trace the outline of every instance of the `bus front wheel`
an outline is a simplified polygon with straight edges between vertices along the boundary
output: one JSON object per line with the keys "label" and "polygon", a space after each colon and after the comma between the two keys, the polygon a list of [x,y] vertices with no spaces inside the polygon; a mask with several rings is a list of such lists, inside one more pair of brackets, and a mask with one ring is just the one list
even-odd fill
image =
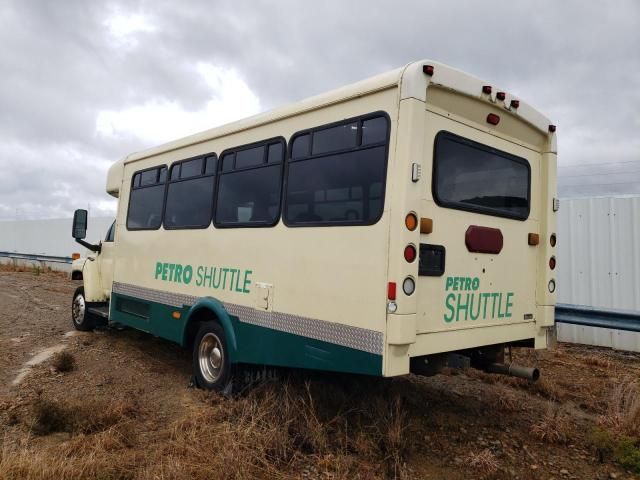
{"label": "bus front wheel", "polygon": [[96,317],[88,311],[87,304],[84,292],[84,287],[78,287],[74,293],[72,303],[72,321],[76,330],[83,331],[92,331],[96,326]]}
{"label": "bus front wheel", "polygon": [[228,392],[231,386],[232,371],[229,359],[225,334],[223,329],[220,324],[214,321],[206,321],[201,323],[195,339],[193,350],[193,369],[196,384],[199,388],[221,392]]}

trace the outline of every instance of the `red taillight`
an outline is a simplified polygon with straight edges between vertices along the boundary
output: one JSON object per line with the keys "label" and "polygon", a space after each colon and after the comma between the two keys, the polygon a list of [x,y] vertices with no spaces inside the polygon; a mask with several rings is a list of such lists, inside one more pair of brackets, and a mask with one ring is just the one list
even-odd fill
{"label": "red taillight", "polygon": [[499,100],[504,101],[506,97],[506,93],[504,92],[497,92],[496,97]]}
{"label": "red taillight", "polygon": [[469,226],[465,234],[465,241],[468,251],[472,252],[483,253],[499,254],[503,247],[503,237],[501,230],[493,228],[471,225],[473,226]]}
{"label": "red taillight", "polygon": [[492,87],[490,85],[486,85],[482,87],[482,90],[484,94],[491,94],[492,90]]}
{"label": "red taillight", "polygon": [[552,256],[549,260],[549,268],[552,270],[554,270],[556,266],[556,261],[555,257]]}
{"label": "red taillight", "polygon": [[388,282],[388,300],[396,300],[396,283],[394,282]]}
{"label": "red taillight", "polygon": [[557,242],[556,234],[551,234],[550,239],[550,245],[553,247],[555,247]]}
{"label": "red taillight", "polygon": [[499,124],[500,118],[498,115],[492,113],[488,114],[486,121],[490,124],[495,125]]}
{"label": "red taillight", "polygon": [[549,132],[554,133],[556,130],[556,126],[554,125],[549,125],[548,130],[549,128]]}
{"label": "red taillight", "polygon": [[423,73],[425,73],[427,75],[432,76],[434,73],[434,67],[431,65],[423,65]]}
{"label": "red taillight", "polygon": [[511,108],[515,109],[519,108],[519,100],[511,100],[510,104]]}
{"label": "red taillight", "polygon": [[416,258],[416,250],[415,246],[411,245],[407,245],[404,250],[404,257],[406,261],[410,263],[414,261]]}

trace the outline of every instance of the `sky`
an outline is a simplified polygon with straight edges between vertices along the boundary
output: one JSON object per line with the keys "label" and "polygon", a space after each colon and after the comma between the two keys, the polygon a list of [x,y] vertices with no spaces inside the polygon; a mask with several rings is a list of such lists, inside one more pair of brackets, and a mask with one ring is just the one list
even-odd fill
{"label": "sky", "polygon": [[105,193],[106,171],[111,163],[130,153],[311,96],[427,57],[448,64],[502,87],[545,113],[558,127],[560,197],[640,193],[640,1],[587,2],[583,0],[491,1],[429,0],[399,1],[202,1],[0,0],[0,220],[69,217],[75,208],[88,208],[93,216],[114,215],[116,202]]}

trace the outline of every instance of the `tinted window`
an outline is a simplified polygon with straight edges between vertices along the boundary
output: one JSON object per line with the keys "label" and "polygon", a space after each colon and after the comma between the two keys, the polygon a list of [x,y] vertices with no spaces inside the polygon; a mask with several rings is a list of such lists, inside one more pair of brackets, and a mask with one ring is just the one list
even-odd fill
{"label": "tinted window", "polygon": [[436,138],[434,161],[433,192],[437,203],[443,206],[520,219],[526,219],[529,214],[529,199],[530,171],[528,162],[524,159],[470,140],[445,132],[439,132]]}
{"label": "tinted window", "polygon": [[149,170],[141,173],[140,187],[141,186],[146,186],[155,184],[158,180],[158,169],[152,169],[154,170]]}
{"label": "tinted window", "polygon": [[215,180],[215,176],[201,176],[201,177],[169,183],[167,194],[167,201],[164,219],[164,228],[205,227],[209,225],[212,217],[213,199]]}
{"label": "tinted window", "polygon": [[135,186],[135,181],[139,174],[134,176],[134,184],[131,191],[127,219],[127,229],[157,229],[161,226],[165,186],[165,182],[159,183],[160,168],[140,172],[141,183],[139,187]]}
{"label": "tinted window", "polygon": [[235,168],[237,169],[251,166],[255,166],[264,163],[264,146],[261,146],[236,152],[236,161]]}
{"label": "tinted window", "polygon": [[215,156],[211,156],[206,158],[206,161],[205,174],[213,174],[216,172],[217,168],[217,157]]}
{"label": "tinted window", "polygon": [[109,228],[105,237],[105,242],[112,242],[114,241],[115,229],[115,221],[114,221]]}
{"label": "tinted window", "polygon": [[181,164],[180,178],[186,178],[196,176],[202,174],[203,168],[203,159],[201,158],[192,160],[186,161]]}
{"label": "tinted window", "polygon": [[313,137],[312,155],[352,148],[356,146],[358,126],[356,122],[344,124],[321,130],[314,131]]}
{"label": "tinted window", "polygon": [[268,163],[275,163],[283,161],[283,153],[284,149],[282,143],[275,144],[269,145],[268,150]]}
{"label": "tinted window", "polygon": [[225,154],[221,159],[222,165],[222,171],[232,171],[234,166],[234,160],[235,156],[234,152],[229,154]]}
{"label": "tinted window", "polygon": [[323,223],[362,223],[367,224],[374,223],[382,214],[382,186],[384,181],[386,158],[386,148],[382,146],[373,148],[296,162],[292,162],[289,166],[285,218],[288,224]]}
{"label": "tinted window", "polygon": [[280,160],[276,160],[275,156],[279,150],[274,149],[273,158],[269,152],[269,163],[264,163],[265,150],[268,142],[256,147],[235,152],[236,157],[235,170],[222,170],[219,178],[216,204],[215,221],[216,226],[270,226],[277,222],[280,210],[281,184],[283,162],[284,142],[279,142]]}
{"label": "tinted window", "polygon": [[293,140],[292,151],[292,158],[296,158],[305,157],[309,155],[309,134],[305,135],[299,136]]}
{"label": "tinted window", "polygon": [[[182,162],[173,166],[171,180],[167,188],[166,206],[164,214],[164,225],[167,229],[190,228],[203,228],[210,224],[213,211],[213,198],[215,183],[215,174],[202,174],[204,157],[194,159]],[[216,156],[210,156],[205,160],[210,164],[215,165]],[[179,171],[179,175],[174,174]]]}
{"label": "tinted window", "polygon": [[382,143],[386,141],[387,129],[387,123],[386,118],[381,117],[363,121],[362,130],[362,145],[368,145],[378,143]]}

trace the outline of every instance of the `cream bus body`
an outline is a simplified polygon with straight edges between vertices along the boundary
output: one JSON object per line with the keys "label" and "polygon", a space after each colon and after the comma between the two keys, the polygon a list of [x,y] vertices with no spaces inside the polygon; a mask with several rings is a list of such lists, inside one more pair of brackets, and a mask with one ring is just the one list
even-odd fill
{"label": "cream bus body", "polygon": [[[108,305],[108,322],[127,325],[193,348],[200,323],[211,320],[221,325],[229,364],[260,364],[392,376],[419,371],[420,360],[449,352],[469,352],[514,343],[545,349],[554,327],[555,281],[549,263],[555,245],[556,142],[547,119],[527,104],[474,77],[438,63],[423,61],[295,104],[126,157],[110,167],[106,191],[119,198],[113,241],[83,265],[84,300],[88,306]],[[278,219],[274,226],[222,228],[209,224],[206,228],[131,230],[126,226],[134,176],[138,172],[205,155],[217,154],[268,139],[286,144]],[[282,214],[293,137],[300,132],[351,119],[362,129],[362,118],[386,117],[388,132],[381,214],[372,224],[287,225]],[[434,157],[438,141],[455,143],[492,155],[512,156],[529,171],[528,211],[523,218],[511,218],[448,204],[435,196]],[[500,251],[483,251],[483,241],[496,242],[501,237]],[[406,226],[407,214],[415,215],[419,225],[412,231]],[[413,281],[414,291],[408,296],[402,288],[407,277]],[[415,247],[416,259],[404,257],[407,246]],[[216,186],[221,174],[217,165]]]}

